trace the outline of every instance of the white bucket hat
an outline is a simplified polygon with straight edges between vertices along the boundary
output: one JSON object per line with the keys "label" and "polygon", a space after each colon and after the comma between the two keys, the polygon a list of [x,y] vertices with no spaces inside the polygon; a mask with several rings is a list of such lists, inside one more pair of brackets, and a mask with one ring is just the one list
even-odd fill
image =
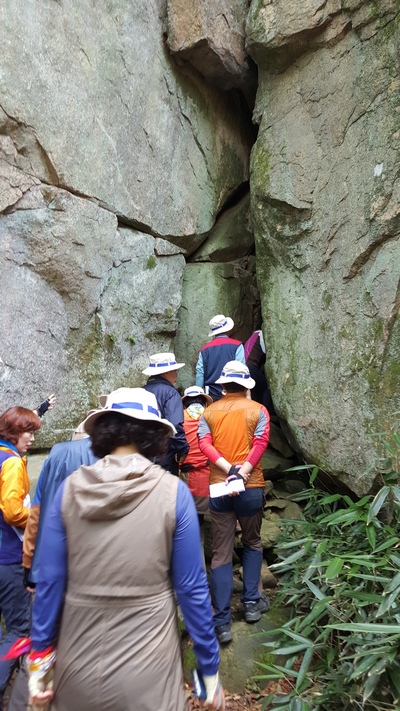
{"label": "white bucket hat", "polygon": [[146,375],[155,375],[164,373],[176,370],[184,367],[185,363],[177,363],[174,353],[158,353],[150,356],[149,361],[149,366],[141,372]]}
{"label": "white bucket hat", "polygon": [[230,317],[226,317],[221,314],[215,316],[210,320],[209,325],[210,331],[208,335],[209,337],[213,336],[230,331],[231,331],[234,326],[234,321]]}
{"label": "white bucket hat", "polygon": [[215,382],[218,384],[230,383],[231,382],[241,385],[247,389],[253,389],[256,383],[253,378],[251,378],[248,367],[239,361],[232,360],[226,363],[219,378]]}
{"label": "white bucket hat", "polygon": [[165,419],[161,418],[156,398],[154,394],[147,391],[142,388],[127,388],[123,387],[112,392],[108,395],[104,408],[89,415],[86,419],[83,424],[85,431],[90,435],[92,431],[93,424],[98,418],[107,412],[112,412],[122,414],[132,418],[147,421],[159,422],[166,426],[170,431],[170,436],[176,435],[176,430],[172,423]]}
{"label": "white bucket hat", "polygon": [[[80,440],[88,437],[89,436],[87,432],[85,431],[84,426],[86,419],[91,415],[99,411],[98,409],[91,409],[87,414],[85,420],[82,421],[76,428],[73,433],[71,437],[71,441]],[[105,398],[108,396],[104,396]],[[101,396],[100,395],[99,400]]]}
{"label": "white bucket hat", "polygon": [[205,399],[208,405],[212,403],[213,401],[212,397],[208,395],[204,392],[203,388],[199,386],[194,385],[185,389],[182,397],[182,401],[185,405],[185,399],[192,400],[190,399],[201,397]]}

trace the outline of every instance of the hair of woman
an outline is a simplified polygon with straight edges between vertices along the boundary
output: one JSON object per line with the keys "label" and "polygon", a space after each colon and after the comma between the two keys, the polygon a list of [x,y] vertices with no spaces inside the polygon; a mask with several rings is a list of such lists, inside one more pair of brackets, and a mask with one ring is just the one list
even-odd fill
{"label": "hair of woman", "polygon": [[108,411],[94,422],[91,435],[92,445],[92,450],[95,456],[102,458],[113,451],[118,447],[123,446],[134,445],[140,454],[148,458],[163,456],[167,451],[171,434],[169,428],[160,422],[135,419],[123,414]]}
{"label": "hair of woman", "polygon": [[223,391],[224,390],[228,393],[239,393],[244,392],[246,391],[246,387],[244,387],[241,385],[237,383],[231,382],[227,383],[222,384]]}
{"label": "hair of woman", "polygon": [[15,445],[18,441],[20,435],[24,432],[33,432],[39,430],[41,426],[40,418],[31,410],[20,406],[15,406],[8,409],[0,415],[0,438],[4,439]]}

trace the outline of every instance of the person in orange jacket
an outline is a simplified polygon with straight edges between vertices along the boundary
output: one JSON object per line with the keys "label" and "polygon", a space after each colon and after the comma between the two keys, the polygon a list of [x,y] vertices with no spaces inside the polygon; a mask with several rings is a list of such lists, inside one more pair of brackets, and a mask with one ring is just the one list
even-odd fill
{"label": "person in orange jacket", "polygon": [[220,644],[226,644],[232,640],[230,603],[232,591],[232,559],[236,522],[239,521],[242,531],[243,557],[243,591],[241,599],[243,604],[245,622],[252,623],[258,621],[263,613],[268,610],[269,602],[260,589],[260,577],[263,554],[260,533],[263,512],[264,480],[261,459],[268,444],[270,423],[269,413],[264,406],[248,398],[247,393],[256,386],[247,366],[238,361],[226,362],[217,383],[222,385],[224,396],[205,410],[199,421],[199,446],[210,462],[210,485],[225,483],[239,479],[243,485],[243,491],[209,497],[213,540],[213,550],[210,582],[216,632]]}

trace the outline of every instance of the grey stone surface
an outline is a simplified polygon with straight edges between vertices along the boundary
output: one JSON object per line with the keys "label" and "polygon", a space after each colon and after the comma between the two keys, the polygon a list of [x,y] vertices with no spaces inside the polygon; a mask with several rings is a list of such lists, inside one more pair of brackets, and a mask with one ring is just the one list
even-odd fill
{"label": "grey stone surface", "polygon": [[97,395],[123,385],[138,386],[146,382],[141,370],[147,365],[150,352],[169,350],[176,330],[185,259],[175,246],[130,228],[118,227],[117,217],[92,201],[76,197],[66,191],[44,185],[34,185],[0,220],[0,245],[3,257],[2,279],[0,293],[0,360],[1,410],[15,403],[33,408],[52,391],[56,392],[58,401],[52,412],[48,413],[34,446],[47,446],[58,440],[68,439],[76,425],[90,408],[97,405]]}
{"label": "grey stone surface", "polygon": [[180,59],[189,63],[208,79],[223,89],[239,88],[249,99],[256,88],[256,71],[245,48],[245,24],[248,7],[248,0],[168,0],[168,44],[172,52]]}
{"label": "grey stone surface", "polygon": [[181,372],[180,384],[185,387],[195,383],[195,368],[200,347],[208,341],[209,321],[214,315],[222,313],[234,319],[235,327],[231,333],[232,337],[242,340],[250,336],[251,328],[257,309],[258,293],[255,280],[254,259],[225,263],[187,263],[184,276],[181,307],[179,313],[179,328],[175,340],[175,352],[187,365]]}
{"label": "grey stone surface", "polygon": [[[265,334],[268,345],[267,372],[276,411],[285,419],[306,459],[328,471],[360,495],[368,491],[381,464],[381,453],[375,433],[398,430],[400,381],[399,274],[400,253],[399,130],[398,109],[400,101],[397,4],[389,1],[382,3],[352,2],[335,15],[335,3],[324,3],[316,14],[309,15],[316,3],[252,2],[248,25],[249,48],[260,65],[259,84],[255,115],[261,123],[251,162],[251,209],[256,241],[258,283],[261,291]],[[308,51],[297,43],[299,31],[309,38]],[[325,13],[330,6],[334,9],[331,19]]]}
{"label": "grey stone surface", "polygon": [[162,236],[175,235],[188,237],[206,232],[212,227],[217,212],[236,187],[248,178],[248,159],[250,143],[247,116],[244,120],[235,98],[217,91],[188,69],[178,69],[165,44],[164,35],[166,8],[164,0],[140,0],[136,2],[99,0],[95,5],[89,0],[76,3],[27,0],[23,3],[6,0],[0,6],[0,43],[2,47],[0,82],[0,133],[11,137],[17,150],[19,168],[30,175],[97,200],[138,227]]}
{"label": "grey stone surface", "polygon": [[268,656],[269,650],[263,646],[269,637],[264,636],[260,633],[275,629],[279,624],[275,619],[275,613],[266,612],[257,623],[250,625],[241,620],[233,622],[232,627],[233,641],[228,645],[222,646],[221,653],[220,673],[223,686],[231,693],[242,693],[251,677],[259,673],[258,662],[263,662]]}
{"label": "grey stone surface", "polygon": [[250,196],[248,194],[234,206],[227,210],[221,215],[203,243],[195,253],[191,256],[191,260],[195,262],[203,262],[207,261],[216,262],[228,262],[240,259],[251,253],[254,249],[254,237],[250,222]]}

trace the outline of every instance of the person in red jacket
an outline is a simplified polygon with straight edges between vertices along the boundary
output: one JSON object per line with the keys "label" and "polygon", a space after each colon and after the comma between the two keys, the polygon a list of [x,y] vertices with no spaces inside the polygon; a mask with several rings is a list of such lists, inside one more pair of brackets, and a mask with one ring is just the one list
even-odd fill
{"label": "person in red jacket", "polygon": [[188,474],[188,487],[192,494],[194,499],[199,519],[200,526],[202,525],[205,513],[209,510],[209,480],[210,470],[207,456],[200,450],[198,438],[198,430],[200,418],[207,406],[212,403],[212,398],[204,393],[203,388],[193,385],[186,389],[182,398],[184,410],[184,421],[183,425],[187,441],[189,445],[189,451],[184,463],[181,467],[181,471]]}

